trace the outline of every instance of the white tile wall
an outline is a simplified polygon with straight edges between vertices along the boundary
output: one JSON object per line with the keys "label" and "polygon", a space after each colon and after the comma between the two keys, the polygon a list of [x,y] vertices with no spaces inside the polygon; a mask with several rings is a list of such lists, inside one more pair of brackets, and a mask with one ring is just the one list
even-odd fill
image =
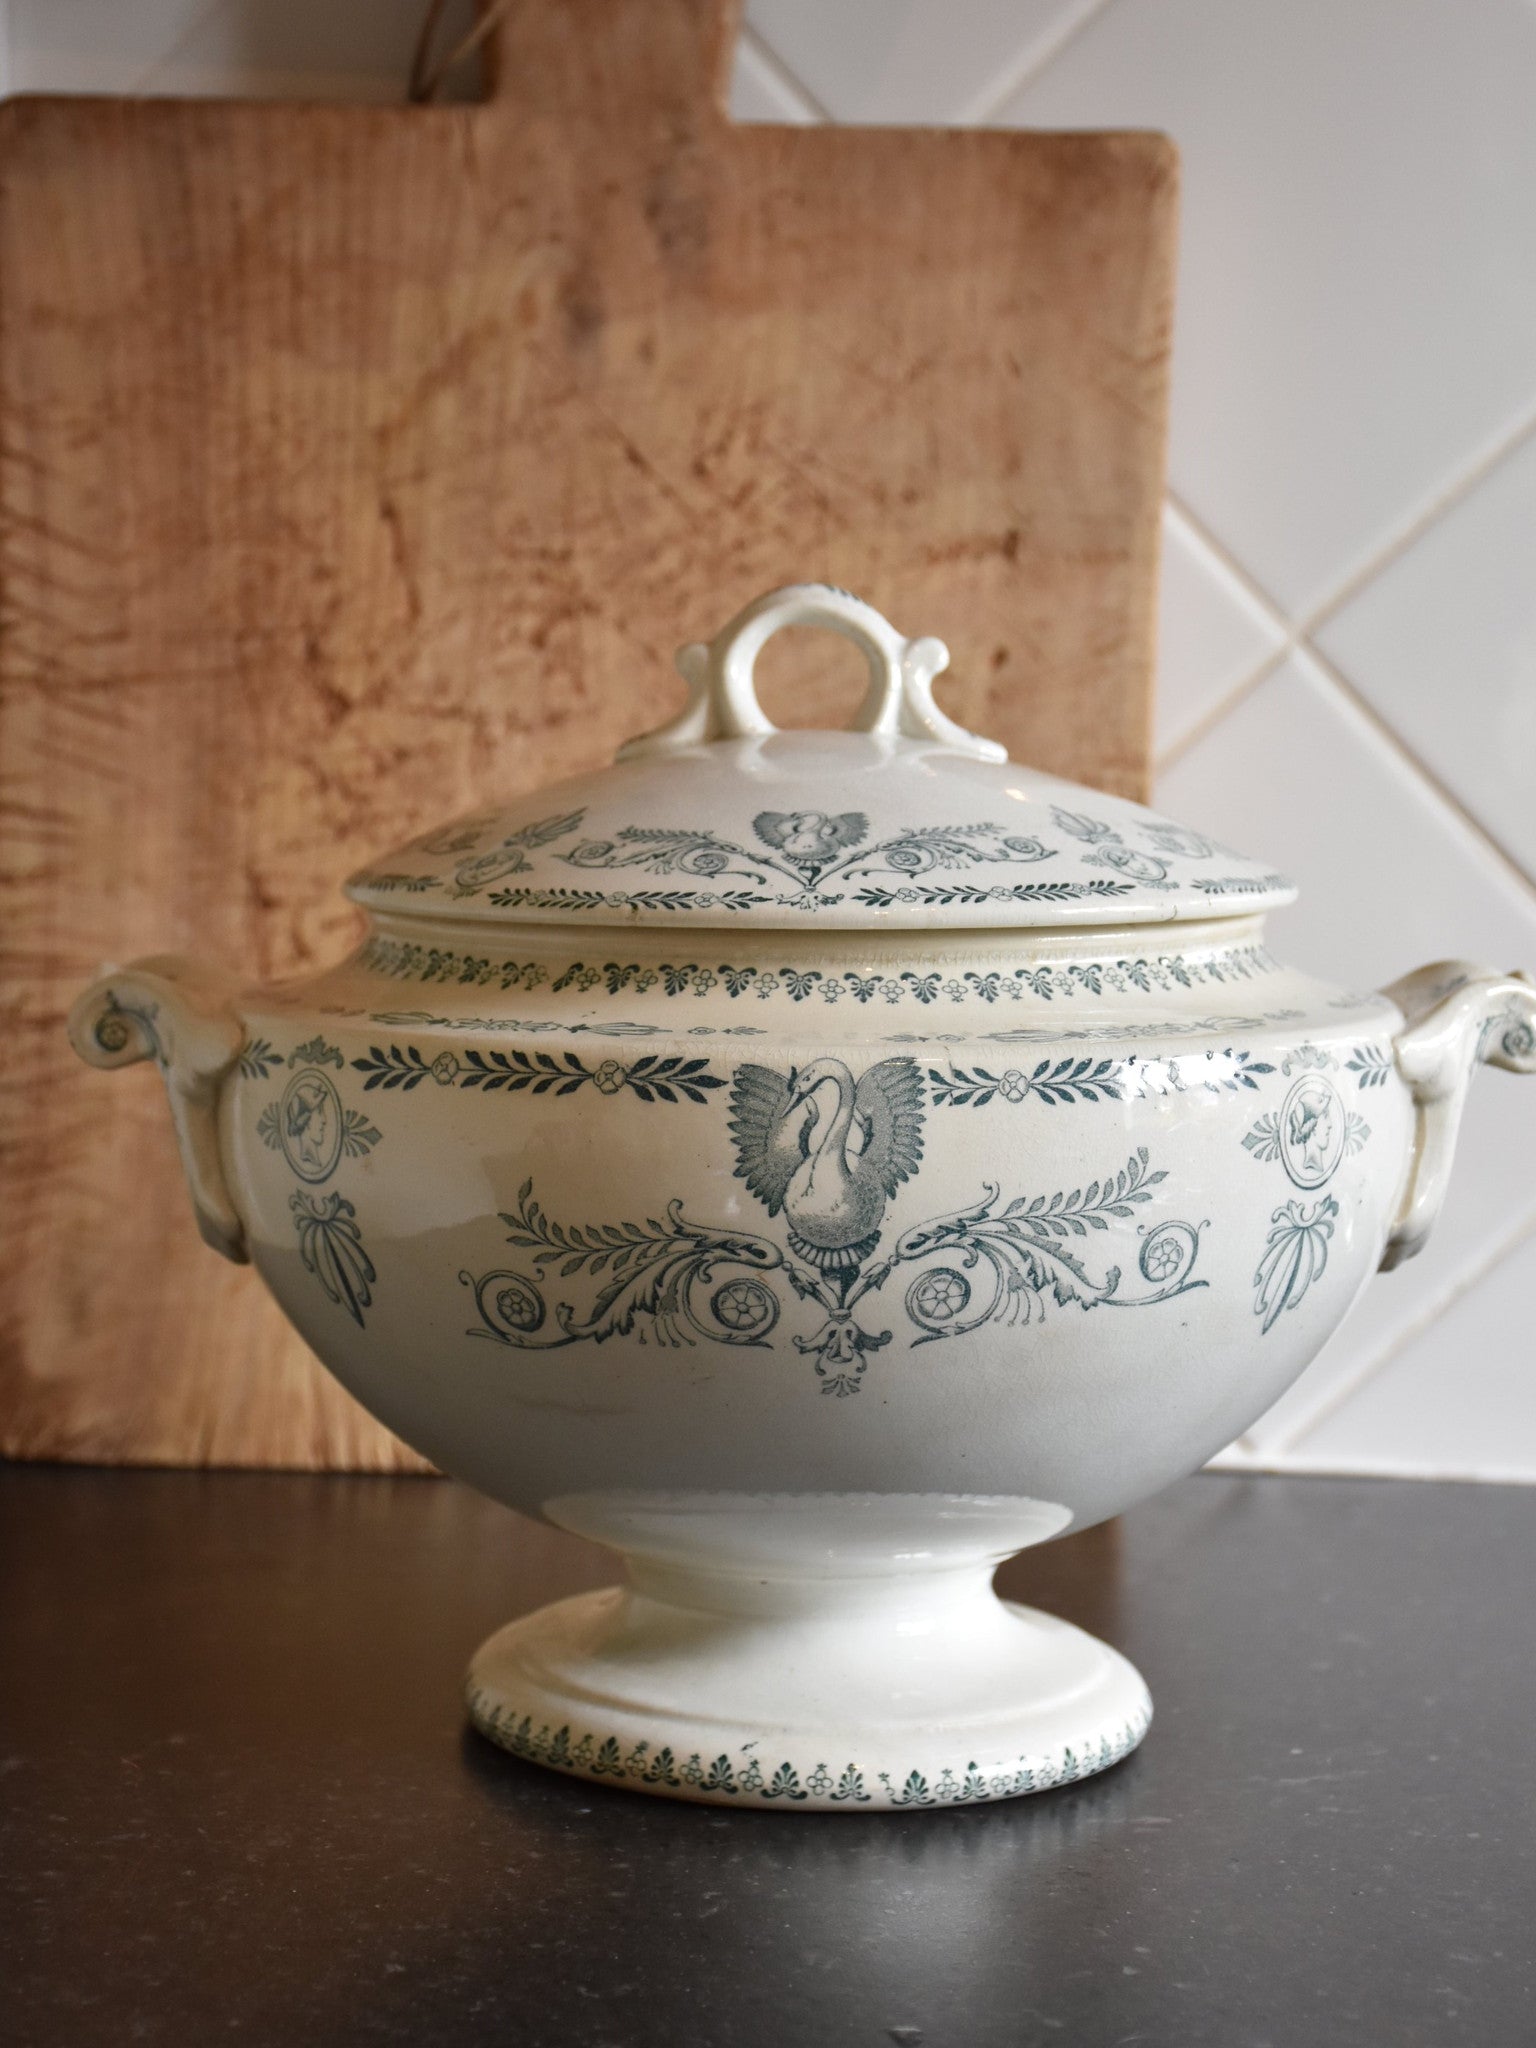
{"label": "white tile wall", "polygon": [[1293,618],[1306,618],[1370,563],[1490,446],[1530,414],[1536,358],[1536,6],[1511,0],[1114,0],[1006,105],[1005,118],[1042,126],[1156,126],[1178,138],[1185,167],[1179,347],[1170,474],[1181,497]]}
{"label": "white tile wall", "polygon": [[1463,500],[1450,508],[1361,589],[1317,634],[1318,645],[1347,673],[1373,706],[1487,831],[1536,881],[1536,436],[1533,432],[1507,453]]}
{"label": "white tile wall", "polygon": [[752,0],[748,14],[754,30],[808,90],[822,116],[847,123],[962,123],[991,117],[1000,99],[1097,8],[1098,0],[875,0],[875,4],[828,4],[828,0]]}
{"label": "white tile wall", "polygon": [[[1294,957],[1356,984],[1452,951],[1536,968],[1536,12],[1531,0],[789,0],[750,0],[733,102],[739,119],[1166,127],[1185,152],[1185,199],[1157,727],[1165,805],[1297,873],[1307,893],[1276,934]],[[1536,1479],[1536,1090],[1493,1074],[1474,1090],[1458,1177],[1439,1233],[1420,1260],[1376,1283],[1322,1359],[1226,1459],[1287,1468]],[[0,0],[0,89],[188,92],[390,99],[400,92],[422,0]]]}
{"label": "white tile wall", "polygon": [[1318,1416],[1305,1438],[1305,1467],[1310,1470],[1532,1481],[1536,1477],[1530,1447],[1536,1440],[1536,1379],[1528,1347],[1510,1341],[1510,1332],[1527,1326],[1536,1280],[1536,1237],[1527,1234],[1520,1247],[1458,1296],[1432,1325],[1420,1330]]}
{"label": "white tile wall", "polygon": [[1285,620],[1192,523],[1190,517],[1170,501],[1163,519],[1155,744],[1161,757],[1185,745],[1215,716],[1240,685],[1256,677],[1289,643]]}

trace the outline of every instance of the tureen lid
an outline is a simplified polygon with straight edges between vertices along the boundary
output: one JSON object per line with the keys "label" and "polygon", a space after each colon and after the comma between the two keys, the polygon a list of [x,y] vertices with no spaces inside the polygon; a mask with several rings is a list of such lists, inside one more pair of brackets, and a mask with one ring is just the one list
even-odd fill
{"label": "tureen lid", "polygon": [[[350,879],[347,894],[374,910],[489,922],[849,929],[1018,928],[1157,923],[1263,911],[1294,899],[1287,879],[1136,804],[1008,762],[1005,749],[954,724],[933,703],[932,682],[949,662],[942,641],[904,638],[873,608],[831,586],[805,584],[776,591],[749,605],[710,642],[682,647],[676,662],[691,691],[685,709],[666,726],[625,744],[613,766],[555,784],[418,838]],[[780,731],[762,713],[753,686],[754,661],[769,636],[788,624],[823,625],[855,641],[869,661],[870,689],[848,732]]]}

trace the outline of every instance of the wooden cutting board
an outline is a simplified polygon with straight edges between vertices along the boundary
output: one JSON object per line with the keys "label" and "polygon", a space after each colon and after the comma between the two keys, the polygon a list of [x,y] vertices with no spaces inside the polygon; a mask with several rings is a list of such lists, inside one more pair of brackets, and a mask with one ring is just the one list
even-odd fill
{"label": "wooden cutting board", "polygon": [[[954,652],[946,708],[1042,766],[1136,795],[1144,783],[1175,203],[1173,150],[1156,136],[733,127],[721,110],[735,27],[724,0],[537,0],[501,29],[489,104],[436,110],[23,98],[0,107],[0,748],[3,752],[6,1221],[0,1443],[7,1454],[106,1461],[400,1467],[417,1463],[325,1377],[245,1270],[222,1265],[197,1243],[153,1073],[103,1076],[76,1065],[63,1041],[68,999],[106,960],[189,950],[271,977],[337,957],[356,931],[336,884],[363,857],[457,810],[598,762],[680,700],[669,654],[765,588],[804,577],[836,581]],[[786,719],[857,695],[858,678],[811,640],[771,701]]]}

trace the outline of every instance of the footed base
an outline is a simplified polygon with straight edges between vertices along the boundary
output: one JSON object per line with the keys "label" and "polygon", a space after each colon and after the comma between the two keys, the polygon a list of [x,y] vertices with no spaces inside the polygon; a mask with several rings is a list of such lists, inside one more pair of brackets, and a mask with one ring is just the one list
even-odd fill
{"label": "footed base", "polygon": [[632,1566],[637,1583],[560,1601],[498,1631],[476,1653],[467,1678],[468,1711],[480,1732],[518,1756],[586,1778],[658,1795],[713,1803],[841,1812],[970,1804],[1045,1789],[1102,1771],[1136,1747],[1151,1720],[1151,1701],[1138,1671],[1114,1650],[1061,1619],[1000,1601],[991,1590],[989,1569],[846,1581],[768,1581]]}

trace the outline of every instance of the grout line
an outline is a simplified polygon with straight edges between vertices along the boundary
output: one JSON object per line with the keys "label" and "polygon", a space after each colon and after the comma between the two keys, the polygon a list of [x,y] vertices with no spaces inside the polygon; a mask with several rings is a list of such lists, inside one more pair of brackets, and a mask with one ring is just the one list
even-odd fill
{"label": "grout line", "polygon": [[[1285,635],[1284,643],[1264,658],[1156,762],[1159,775],[1176,763],[1247,697],[1294,652],[1305,654],[1328,684],[1397,757],[1402,768],[1462,824],[1524,894],[1536,889],[1536,876],[1530,875],[1404,740],[1346,674],[1308,636],[1464,498],[1536,432],[1535,410],[1494,448],[1468,467],[1428,510],[1409,523],[1356,574],[1299,625],[1292,628],[1267,592],[1171,490],[1166,494],[1169,507]],[[1431,1330],[1451,1309],[1536,1234],[1536,1218],[1528,1218],[1485,1257],[1467,1268],[1362,1366],[1332,1388],[1278,1439],[1258,1446],[1243,1433],[1229,1446],[1235,1470],[1288,1470],[1303,1453],[1306,1439],[1360,1392],[1408,1346]]]}
{"label": "grout line", "polygon": [[1083,34],[1087,28],[1114,5],[1116,0],[1082,0],[1078,13],[1066,16],[1054,30],[1032,44],[986,88],[953,117],[955,126],[984,126],[994,122],[1003,107]]}
{"label": "grout line", "polygon": [[1311,635],[1334,618],[1364,588],[1416,544],[1439,521],[1469,497],[1508,458],[1536,434],[1536,405],[1515,426],[1475,459],[1423,509],[1412,516],[1330,594],[1310,610],[1297,629],[1299,635]]}
{"label": "grout line", "polygon": [[754,57],[789,99],[797,105],[809,124],[835,124],[835,116],[803,82],[750,22],[744,20],[738,34],[738,49],[743,45],[750,49]]}
{"label": "grout line", "polygon": [[1504,875],[1526,897],[1536,893],[1536,874],[1527,871],[1399,734],[1327,654],[1299,634],[1271,654],[1155,762],[1155,774],[1159,776],[1171,769],[1237,708],[1294,653],[1301,653],[1397,760],[1399,767],[1424,787],[1430,798],[1451,814]]}
{"label": "grout line", "polygon": [[1536,876],[1527,872],[1423,762],[1419,760],[1350,680],[1322,653],[1311,636],[1333,619],[1359,593],[1400,558],[1536,434],[1536,406],[1463,471],[1293,627],[1281,607],[1213,531],[1172,488],[1165,490],[1165,502],[1285,636],[1284,645],[1268,654],[1237,682],[1154,762],[1158,775],[1171,768],[1264,681],[1291,651],[1302,651],[1326,669],[1338,686],[1365,711],[1424,778],[1515,873],[1524,886],[1536,886]]}
{"label": "grout line", "polygon": [[1527,871],[1440,778],[1434,769],[1405,741],[1330,657],[1310,641],[1300,640],[1297,645],[1329,683],[1399,759],[1399,764],[1413,773],[1445,809],[1452,813],[1511,881],[1528,897],[1536,890],[1536,875]]}
{"label": "grout line", "polygon": [[1166,487],[1164,494],[1165,505],[1220,562],[1235,582],[1239,584],[1279,631],[1288,638],[1294,638],[1301,629],[1293,627],[1283,608],[1216,534],[1172,487]]}
{"label": "grout line", "polygon": [[1261,1454],[1283,1457],[1293,1453],[1303,1440],[1377,1377],[1407,1346],[1426,1334],[1455,1306],[1536,1235],[1536,1215],[1530,1215],[1486,1256],[1449,1281],[1443,1291],[1353,1374],[1328,1389],[1308,1411]]}
{"label": "grout line", "polygon": [[1297,649],[1298,643],[1288,634],[1283,644],[1268,651],[1258,664],[1227,690],[1215,704],[1199,716],[1187,731],[1171,742],[1153,764],[1154,780],[1173,768],[1282,666]]}
{"label": "grout line", "polygon": [[[1311,624],[1285,629],[1285,643],[1270,652],[1155,761],[1155,775],[1168,772],[1235,710],[1295,652],[1304,655],[1408,770],[1462,825],[1524,895],[1536,891],[1536,872],[1528,871],[1422,757],[1406,741],[1338,664],[1309,637]],[[1284,625],[1284,616],[1260,586],[1171,492],[1167,502],[1266,610],[1276,624]],[[1502,443],[1499,456],[1486,459],[1468,473],[1458,497],[1471,490],[1502,459],[1536,431],[1535,412],[1516,435]],[[1424,532],[1430,522],[1427,518],[1413,532]],[[1441,499],[1442,512],[1455,500]],[[1390,558],[1378,557],[1378,570]]]}
{"label": "grout line", "polygon": [[1460,503],[1524,444],[1536,436],[1535,408],[1492,448],[1479,457],[1423,511],[1412,518],[1360,568],[1294,626],[1288,624],[1283,610],[1231,551],[1171,488],[1165,492],[1166,503],[1285,635],[1285,644],[1265,657],[1159,757],[1155,765],[1159,774],[1172,766],[1260,684],[1289,652],[1301,650],[1325,669],[1340,687],[1362,708],[1444,798],[1498,854],[1527,887],[1536,885],[1536,877],[1526,873],[1465,807],[1411,751],[1351,681],[1323,654],[1311,637]]}
{"label": "grout line", "polygon": [[1265,652],[1262,656],[1155,759],[1153,776],[1161,776],[1181,759],[1282,664],[1298,643],[1298,637],[1278,603],[1172,487],[1164,489],[1165,507],[1236,582],[1280,637],[1278,644]]}

